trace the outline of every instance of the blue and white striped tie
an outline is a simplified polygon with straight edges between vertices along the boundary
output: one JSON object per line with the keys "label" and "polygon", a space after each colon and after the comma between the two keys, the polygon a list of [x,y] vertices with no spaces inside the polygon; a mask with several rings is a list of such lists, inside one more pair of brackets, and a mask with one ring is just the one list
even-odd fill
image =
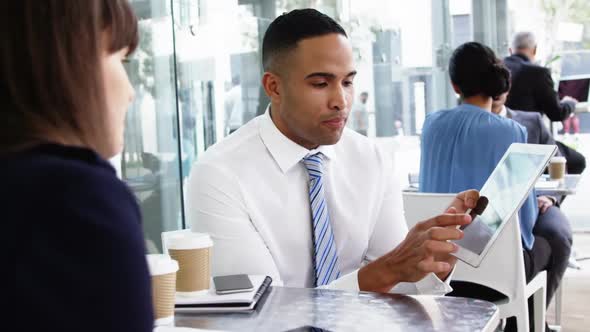
{"label": "blue and white striped tie", "polygon": [[340,275],[337,252],[326,199],[325,199],[322,162],[323,154],[319,153],[306,156],[303,160],[309,174],[309,190],[311,211],[313,224],[314,241],[314,247],[315,285],[320,286],[325,285],[338,278]]}

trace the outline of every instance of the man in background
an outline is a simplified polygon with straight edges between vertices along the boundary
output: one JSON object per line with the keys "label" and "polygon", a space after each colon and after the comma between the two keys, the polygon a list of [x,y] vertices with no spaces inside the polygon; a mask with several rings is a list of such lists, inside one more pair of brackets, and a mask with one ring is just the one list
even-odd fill
{"label": "man in background", "polygon": [[359,101],[353,105],[351,114],[352,118],[352,126],[355,131],[367,137],[368,123],[368,113],[367,106],[368,96],[368,92],[365,91],[360,94]]}
{"label": "man in background", "polygon": [[225,123],[226,133],[231,134],[240,127],[243,123],[243,113],[244,113],[242,97],[242,89],[239,76],[233,76],[232,79],[232,86],[227,92],[225,98]]}
{"label": "man in background", "polygon": [[513,109],[531,112],[538,112],[546,115],[552,121],[562,121],[568,118],[570,114],[574,111],[577,101],[570,96],[566,96],[560,100],[554,88],[554,83],[549,70],[550,69],[534,64],[537,51],[537,43],[534,35],[530,32],[520,32],[515,35],[510,51],[511,55],[505,58],[504,62],[511,72],[512,82],[511,90],[506,101],[506,106]]}

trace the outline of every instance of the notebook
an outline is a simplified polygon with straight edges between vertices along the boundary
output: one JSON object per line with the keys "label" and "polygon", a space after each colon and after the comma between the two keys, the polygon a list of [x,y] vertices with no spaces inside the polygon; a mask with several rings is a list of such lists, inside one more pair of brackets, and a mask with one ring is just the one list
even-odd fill
{"label": "notebook", "polygon": [[181,312],[203,313],[226,312],[248,312],[254,310],[257,304],[262,297],[268,290],[272,282],[272,278],[268,276],[258,275],[249,275],[254,291],[220,295],[216,294],[213,284],[207,293],[189,297],[187,296],[176,296],[175,312]]}

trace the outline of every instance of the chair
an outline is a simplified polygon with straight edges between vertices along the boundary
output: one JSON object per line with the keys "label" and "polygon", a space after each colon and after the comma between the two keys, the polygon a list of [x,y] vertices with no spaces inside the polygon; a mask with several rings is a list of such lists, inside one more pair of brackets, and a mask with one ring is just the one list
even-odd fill
{"label": "chair", "polygon": [[560,331],[561,329],[562,311],[563,289],[565,279],[566,278],[562,279],[560,284],[557,289],[554,295],[555,305],[555,320],[554,325],[550,325],[550,328],[556,331]]}
{"label": "chair", "polygon": [[[529,318],[527,306],[527,299],[533,294],[534,303],[535,331],[544,331],[545,325],[546,281],[546,271],[541,272],[527,284],[525,274],[520,229],[517,215],[508,221],[498,238],[477,269],[458,260],[453,276],[453,280],[472,282],[492,288],[504,294],[508,298],[496,303],[500,312],[500,318],[504,320],[509,317],[516,316],[518,331],[529,331]],[[444,212],[456,194],[415,193],[404,192],[403,197],[405,214],[408,227],[413,227],[416,223]]]}
{"label": "chair", "polygon": [[175,236],[176,235],[180,235],[191,232],[191,229],[181,229],[183,230],[167,231],[161,233],[161,234],[163,254],[168,254],[167,244],[167,240]]}

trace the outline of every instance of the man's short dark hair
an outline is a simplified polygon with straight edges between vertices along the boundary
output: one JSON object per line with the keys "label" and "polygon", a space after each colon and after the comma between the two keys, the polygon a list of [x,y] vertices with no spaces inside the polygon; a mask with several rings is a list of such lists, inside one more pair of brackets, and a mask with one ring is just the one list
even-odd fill
{"label": "man's short dark hair", "polygon": [[263,67],[265,71],[276,70],[276,59],[283,57],[285,53],[296,48],[299,41],[314,37],[318,37],[334,33],[348,37],[343,28],[334,20],[328,16],[314,9],[298,9],[281,15],[274,20],[269,26],[263,38],[262,57]]}

